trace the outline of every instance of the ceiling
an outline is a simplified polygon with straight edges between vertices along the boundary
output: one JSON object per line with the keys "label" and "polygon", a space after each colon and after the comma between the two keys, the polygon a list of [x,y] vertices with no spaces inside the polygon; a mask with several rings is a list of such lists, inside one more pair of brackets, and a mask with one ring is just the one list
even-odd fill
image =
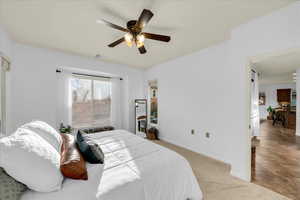
{"label": "ceiling", "polygon": [[[147,68],[174,58],[191,53],[228,39],[231,29],[256,17],[264,15],[298,0],[270,0],[266,1],[258,0],[191,0],[187,1],[181,0],[63,0],[0,0],[0,23],[4,25],[14,40],[18,42],[36,46],[54,49],[85,56],[92,57],[99,53],[102,60],[142,68]],[[154,16],[144,31],[161,34],[170,35],[172,38],[170,43],[163,43],[151,40],[146,40],[145,45],[148,51],[147,54],[139,55],[137,48],[129,48],[124,44],[118,46],[114,48],[107,47],[107,45],[124,34],[101,24],[97,24],[96,20],[102,18],[123,26],[131,19],[137,19],[144,7],[150,9],[154,14]]]}
{"label": "ceiling", "polygon": [[251,61],[255,69],[260,75],[259,80],[260,84],[271,84],[290,83],[294,83],[293,78],[293,73],[295,73],[297,69],[300,69],[300,49],[289,49],[289,50],[258,56],[251,59]]}

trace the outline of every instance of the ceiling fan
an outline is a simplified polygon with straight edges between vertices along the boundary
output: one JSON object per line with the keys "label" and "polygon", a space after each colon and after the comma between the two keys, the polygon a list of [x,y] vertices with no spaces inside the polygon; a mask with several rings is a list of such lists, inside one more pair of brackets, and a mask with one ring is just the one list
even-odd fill
{"label": "ceiling fan", "polygon": [[150,10],[144,9],[141,14],[138,20],[131,20],[127,22],[127,28],[122,27],[114,24],[103,19],[102,20],[98,20],[97,22],[102,23],[112,28],[122,31],[126,33],[123,37],[108,45],[110,47],[114,47],[118,45],[123,42],[126,42],[127,46],[131,47],[134,45],[136,45],[140,53],[143,54],[147,52],[144,45],[145,38],[165,42],[169,42],[171,38],[168,36],[156,34],[151,33],[143,32],[143,29],[151,19],[154,15]]}

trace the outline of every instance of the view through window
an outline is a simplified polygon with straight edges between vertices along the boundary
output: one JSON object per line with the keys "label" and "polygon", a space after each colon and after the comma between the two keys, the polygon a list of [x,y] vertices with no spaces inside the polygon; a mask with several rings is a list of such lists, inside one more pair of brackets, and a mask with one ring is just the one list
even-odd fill
{"label": "view through window", "polygon": [[106,126],[111,124],[111,84],[110,79],[103,78],[90,76],[77,75],[73,75],[73,78],[71,79],[72,97],[72,126],[75,128],[91,127],[102,126]]}

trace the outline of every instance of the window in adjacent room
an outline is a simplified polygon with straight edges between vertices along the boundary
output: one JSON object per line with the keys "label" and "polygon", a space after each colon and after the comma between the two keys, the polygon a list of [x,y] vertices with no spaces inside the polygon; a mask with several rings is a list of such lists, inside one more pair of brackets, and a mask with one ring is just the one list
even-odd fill
{"label": "window in adjacent room", "polygon": [[72,126],[75,128],[91,127],[104,126],[111,125],[111,84],[110,79],[93,76],[77,75],[73,75],[71,80],[72,96]]}
{"label": "window in adjacent room", "polygon": [[150,100],[150,124],[155,125],[159,124],[158,123],[158,106],[157,91],[158,93],[157,81],[150,81],[149,84]]}

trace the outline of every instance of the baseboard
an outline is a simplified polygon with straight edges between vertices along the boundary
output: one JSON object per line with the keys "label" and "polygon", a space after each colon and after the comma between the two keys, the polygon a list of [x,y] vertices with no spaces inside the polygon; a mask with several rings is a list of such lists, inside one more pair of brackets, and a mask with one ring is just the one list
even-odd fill
{"label": "baseboard", "polygon": [[200,154],[202,156],[206,157],[215,161],[221,163],[225,165],[227,165],[230,170],[230,175],[234,176],[235,177],[243,180],[249,182],[251,181],[251,176],[250,178],[249,174],[245,174],[235,170],[232,168],[231,164],[228,163],[218,159],[202,153],[203,152],[198,152],[188,147],[183,144],[176,142],[173,140],[169,138],[160,136],[159,139],[165,142],[181,147],[196,153]]}
{"label": "baseboard", "polygon": [[230,174],[235,177],[243,180],[247,182],[251,182],[251,174],[250,176],[248,175],[243,174],[234,170],[235,169],[231,169]]}
{"label": "baseboard", "polygon": [[188,150],[196,153],[202,155],[200,156],[206,157],[210,159],[225,165],[227,165],[231,172],[231,164],[228,163],[222,160],[220,160],[216,158],[210,156],[202,153],[202,152],[195,151],[195,150],[188,147],[183,144],[176,142],[171,139],[165,137],[161,137],[160,135],[159,140],[161,140],[165,142],[178,146],[182,148],[184,148]]}

